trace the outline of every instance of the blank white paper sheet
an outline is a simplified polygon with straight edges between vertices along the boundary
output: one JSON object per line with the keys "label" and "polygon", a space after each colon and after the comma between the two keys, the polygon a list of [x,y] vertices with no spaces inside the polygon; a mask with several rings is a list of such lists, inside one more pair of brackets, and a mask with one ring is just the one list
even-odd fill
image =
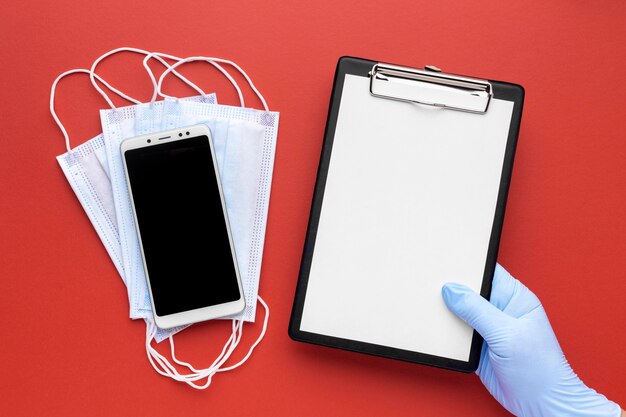
{"label": "blank white paper sheet", "polygon": [[465,284],[479,292],[483,277],[495,211],[512,111],[514,102],[492,99],[487,114],[474,114],[373,97],[369,94],[369,78],[347,74],[345,80],[306,293],[300,330],[465,361],[469,360],[473,330],[448,311],[441,297],[441,287],[446,282],[453,281]]}

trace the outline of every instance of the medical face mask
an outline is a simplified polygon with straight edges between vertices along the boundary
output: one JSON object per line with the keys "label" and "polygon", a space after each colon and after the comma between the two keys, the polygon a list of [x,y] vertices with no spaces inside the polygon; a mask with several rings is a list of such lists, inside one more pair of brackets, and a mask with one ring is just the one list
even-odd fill
{"label": "medical face mask", "polygon": [[227,210],[229,215],[247,307],[240,318],[246,321],[254,321],[268,203],[278,118],[278,113],[230,106],[200,104],[196,107],[189,107],[187,101],[170,98],[166,98],[165,102],[153,102],[123,108],[100,111],[111,177],[125,268],[131,292],[132,312],[149,313],[150,299],[124,171],[120,149],[121,142],[128,137],[200,123],[206,123],[212,131],[217,161],[221,176]]}
{"label": "medical face mask", "polygon": [[[235,66],[249,82],[264,104],[266,111],[200,103],[198,107],[186,107],[187,101],[169,98],[164,103],[164,109],[155,110],[156,102],[101,111],[103,133],[113,192],[125,270],[131,290],[131,299],[136,300],[143,306],[150,302],[130,200],[124,173],[120,148],[122,141],[126,138],[153,131],[185,126],[198,119],[208,125],[214,138],[218,164],[223,180],[223,188],[238,260],[241,258],[240,269],[248,279],[242,279],[247,306],[243,314],[233,321],[231,336],[227,341],[221,354],[209,368],[199,370],[175,357],[173,341],[170,337],[173,360],[180,365],[187,367],[192,373],[182,374],[151,346],[150,342],[159,330],[147,316],[146,350],[150,361],[157,372],[198,388],[207,388],[214,374],[236,368],[246,360],[265,333],[269,312],[266,304],[258,297],[266,312],[261,334],[242,361],[232,366],[224,368],[224,363],[238,344],[242,333],[241,319],[254,321],[261,258],[265,229],[278,121],[278,113],[268,111],[264,101],[245,73]],[[159,93],[164,75],[174,70],[175,64],[161,75],[158,86]],[[207,377],[205,385],[198,385],[193,382]],[[217,59],[209,59],[211,63],[220,62],[233,63]],[[228,77],[239,93],[239,89],[232,77]],[[181,63],[201,58],[188,58]]]}
{"label": "medical face mask", "polygon": [[[92,73],[84,68],[65,72],[59,76],[52,86],[50,106],[51,112],[65,137],[67,152],[57,157],[59,163],[67,179],[90,220],[127,288],[129,288],[124,270],[118,229],[113,200],[113,196],[106,153],[102,135],[99,135],[72,149],[70,147],[69,138],[65,129],[54,112],[54,95],[57,84],[63,77],[75,73]],[[187,99],[205,103],[215,103],[215,95],[206,95],[196,86],[180,75],[182,80],[204,95]],[[95,78],[113,92],[128,100],[139,104],[140,102],[115,89],[100,77],[93,73]],[[159,342],[180,330],[180,328],[166,330],[158,329],[154,338]],[[113,52],[132,49],[136,52],[148,54],[147,51],[135,50],[131,48],[122,48]],[[137,318],[135,314],[131,313],[131,318]],[[155,106],[157,108],[162,107],[162,103]],[[165,61],[160,61],[168,66]]]}
{"label": "medical face mask", "polygon": [[[124,175],[119,146],[105,139],[105,151],[115,210],[120,239],[120,245],[127,286],[129,290],[130,316],[132,319],[141,318],[145,319],[152,318],[152,310],[141,258],[138,240],[134,227],[134,222]],[[129,137],[152,132],[160,130],[164,101],[160,101],[149,104],[141,104],[110,110],[115,115],[125,115],[121,120],[130,126],[133,132]],[[216,102],[215,94],[185,98],[180,100],[212,104]],[[123,182],[120,184],[120,177]]]}
{"label": "medical face mask", "polygon": [[[120,233],[120,242],[122,259],[128,291],[130,308],[130,318],[135,319],[140,318],[147,319],[152,317],[152,312],[148,294],[141,290],[145,285],[145,279],[137,281],[138,276],[135,272],[135,256],[129,249],[130,245],[125,233]],[[160,57],[166,57],[179,62],[180,58],[165,54],[150,53],[132,48],[120,48],[103,55],[94,62],[91,68],[92,83],[112,108],[116,109],[112,102],[104,91],[93,81],[93,75],[98,64],[109,55],[123,50],[142,53],[146,56],[143,63],[154,86],[155,82],[154,76],[146,62],[151,58],[157,59],[167,67],[170,66]],[[154,126],[150,125],[150,121],[156,121],[158,127],[162,112],[162,102],[153,102],[149,109],[149,117],[139,119],[140,132],[148,133]],[[215,96],[206,94],[194,84],[179,74],[175,74],[183,81],[202,94],[202,96],[189,98],[185,100],[195,100],[207,103],[215,103]],[[118,191],[112,183],[112,188],[116,210],[117,224],[124,226],[127,219],[120,216],[119,205],[114,194]],[[106,155],[109,168],[115,163],[110,161],[110,155]],[[134,112],[134,106],[122,108],[126,111]],[[174,333],[181,328],[176,328],[165,332],[170,334]],[[164,333],[159,331],[158,337],[160,340]],[[156,96],[156,90],[153,95],[153,101]],[[142,105],[138,102],[137,106]]]}
{"label": "medical face mask", "polygon": [[273,168],[273,158],[275,153],[278,113],[257,110],[248,108],[219,105],[215,106],[178,101],[166,98],[165,103],[164,130],[186,125],[206,124],[211,130],[223,187],[228,216],[231,221],[231,228],[243,285],[246,307],[241,318],[245,321],[254,321],[258,291]]}
{"label": "medical face mask", "polygon": [[[229,61],[202,57],[191,57],[176,63],[162,74],[154,90],[159,94],[166,97],[162,129],[168,129],[201,123],[209,126],[213,133],[215,149],[221,176],[229,219],[235,219],[231,225],[243,283],[246,305],[242,318],[246,321],[254,321],[260,274],[271,185],[279,117],[278,112],[270,112],[264,99],[245,72],[235,64]],[[263,105],[264,110],[257,110],[245,107],[243,96],[237,84],[229,74],[222,71],[236,89],[241,107],[220,105],[216,106],[208,106],[200,103],[193,104],[177,100],[162,93],[161,88],[164,78],[178,66],[192,61],[224,62],[232,66],[243,75],[251,88]]]}
{"label": "medical face mask", "polygon": [[[163,102],[157,102],[156,80],[147,63],[153,57],[169,68],[169,66],[162,58],[168,58],[178,62],[181,58],[161,53],[151,53],[133,48],[120,48],[103,55],[94,62],[91,68],[92,82],[94,86],[109,104],[111,108],[124,114],[131,114],[132,123],[137,134],[144,134],[159,130],[163,111]],[[138,102],[137,106],[131,106],[117,109],[107,95],[93,80],[93,75],[97,66],[103,59],[112,54],[122,51],[131,51],[146,54],[143,64],[155,88],[150,105],[145,105]],[[128,290],[130,309],[130,318],[135,319],[139,318],[152,319],[152,311],[138,245],[136,234],[120,233],[120,241],[122,262],[126,277],[125,281]],[[114,182],[112,188],[116,210],[117,224],[124,232],[128,226],[134,229],[133,220],[128,215],[129,202],[126,188],[120,191]],[[195,101],[205,103],[215,103],[215,95],[207,95],[194,84],[172,69],[176,76],[202,94],[202,96],[180,99],[184,101]],[[106,159],[109,167],[113,167],[115,173],[121,160],[118,147],[111,153],[107,151]],[[163,332],[159,330],[157,334],[157,341],[161,340],[164,333],[174,333],[182,328],[176,328]],[[218,64],[213,64],[220,72],[225,73],[224,69]],[[111,155],[118,156],[112,159]]]}

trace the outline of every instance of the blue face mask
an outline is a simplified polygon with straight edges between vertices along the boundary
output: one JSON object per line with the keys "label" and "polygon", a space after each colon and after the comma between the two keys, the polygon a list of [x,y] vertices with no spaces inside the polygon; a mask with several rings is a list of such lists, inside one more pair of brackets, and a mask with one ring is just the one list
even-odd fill
{"label": "blue face mask", "polygon": [[164,112],[164,130],[177,127],[198,124],[206,124],[211,129],[223,186],[227,210],[231,225],[243,286],[246,303],[246,308],[241,318],[245,321],[254,321],[256,306],[271,184],[279,113],[246,108],[220,105],[214,106],[176,100],[165,98],[165,108],[172,107],[176,110]]}
{"label": "blue face mask", "polygon": [[[240,341],[242,333],[242,320],[254,321],[259,278],[266,223],[278,123],[278,113],[268,111],[263,98],[259,95],[266,111],[212,104],[215,96],[175,100],[170,98],[163,102],[155,102],[164,75],[170,72],[176,73],[173,65],[161,77],[151,102],[101,112],[104,134],[69,152],[59,157],[59,162],[90,218],[129,289],[129,299],[131,303],[131,318],[145,318],[147,324],[146,347],[149,359],[157,372],[188,384],[196,388],[207,388],[216,373],[234,369],[244,362],[265,334],[269,311],[266,304],[258,297],[266,312],[261,334],[242,361],[230,367],[222,366]],[[248,307],[237,320],[233,320],[232,333],[221,354],[209,368],[198,369],[176,358],[171,334],[181,329],[160,330],[154,325],[149,298],[138,247],[133,244],[137,234],[125,201],[128,197],[120,161],[119,142],[127,137],[198,122],[208,124],[215,138],[218,163],[222,176],[227,208],[233,229],[233,236],[243,277],[244,291]],[[159,341],[170,336],[173,362],[189,369],[190,373],[182,374],[150,345],[152,339]],[[210,60],[222,73],[227,74],[216,62],[222,60]],[[96,77],[94,71],[98,59],[91,70],[92,78]],[[194,382],[204,378],[206,383],[199,385]],[[235,85],[243,105],[243,99],[239,87]],[[143,64],[154,55],[149,53]],[[155,85],[155,78],[149,73]]]}
{"label": "blue face mask", "polygon": [[[67,133],[58,119],[54,110],[54,95],[57,83],[65,76],[75,73],[93,74],[94,78],[116,94],[138,105],[142,103],[116,89],[96,74],[86,69],[69,70],[60,75],[52,86],[51,97],[51,112],[65,137],[67,153],[60,155],[57,159],[67,179],[78,198],[113,262],[128,291],[129,303],[133,305],[132,300],[131,283],[126,277],[122,253],[121,244],[116,215],[109,169],[103,137],[99,135],[72,149],[71,149]],[[203,95],[184,99],[206,103],[216,103],[216,98],[214,94],[207,95],[200,89],[184,77],[177,74],[180,79]],[[182,328],[166,329],[158,329],[154,338],[159,342],[181,330]],[[131,308],[130,315],[131,319],[151,317],[151,309],[148,301],[146,312]],[[150,56],[150,52],[128,48],[121,48],[103,55],[105,57],[116,52],[128,50]],[[160,57],[155,57],[167,67],[170,66]],[[163,103],[158,103],[154,108],[161,108]],[[112,105],[110,98],[105,94],[106,100]]]}
{"label": "blue face mask", "polygon": [[[138,239],[134,229],[134,222],[126,183],[120,184],[120,170],[123,178],[123,170],[117,134],[127,130],[133,130],[132,136],[159,131],[162,123],[164,104],[163,100],[149,104],[141,104],[101,111],[111,123],[103,124],[109,130],[109,135],[104,135],[104,141],[105,158],[109,173],[109,180],[115,208],[115,215],[120,238],[120,247],[129,295],[130,313],[130,318],[152,319],[153,314],[149,295],[140,255]],[[216,104],[216,98],[214,94],[206,95],[181,99],[181,101],[192,101],[205,104]]]}

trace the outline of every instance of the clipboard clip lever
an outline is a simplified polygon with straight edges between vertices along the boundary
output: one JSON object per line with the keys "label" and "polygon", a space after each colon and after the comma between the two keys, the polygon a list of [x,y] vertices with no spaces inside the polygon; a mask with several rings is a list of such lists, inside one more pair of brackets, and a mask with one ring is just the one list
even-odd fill
{"label": "clipboard clip lever", "polygon": [[481,114],[486,113],[493,94],[491,84],[485,80],[444,73],[439,68],[432,66],[427,66],[423,69],[417,69],[381,63],[376,63],[369,74],[370,78],[370,92],[373,96],[383,98],[416,103],[433,106],[441,108]]}

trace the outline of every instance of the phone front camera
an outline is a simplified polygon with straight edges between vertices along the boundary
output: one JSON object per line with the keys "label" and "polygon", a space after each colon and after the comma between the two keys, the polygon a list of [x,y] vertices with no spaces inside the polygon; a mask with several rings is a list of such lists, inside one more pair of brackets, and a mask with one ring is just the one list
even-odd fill
{"label": "phone front camera", "polygon": [[149,139],[148,138],[147,143],[151,143],[151,139]]}
{"label": "phone front camera", "polygon": [[184,135],[181,133],[179,133],[179,137],[182,137]]}
{"label": "phone front camera", "polygon": [[187,131],[186,134],[187,135],[189,135],[191,133]]}

